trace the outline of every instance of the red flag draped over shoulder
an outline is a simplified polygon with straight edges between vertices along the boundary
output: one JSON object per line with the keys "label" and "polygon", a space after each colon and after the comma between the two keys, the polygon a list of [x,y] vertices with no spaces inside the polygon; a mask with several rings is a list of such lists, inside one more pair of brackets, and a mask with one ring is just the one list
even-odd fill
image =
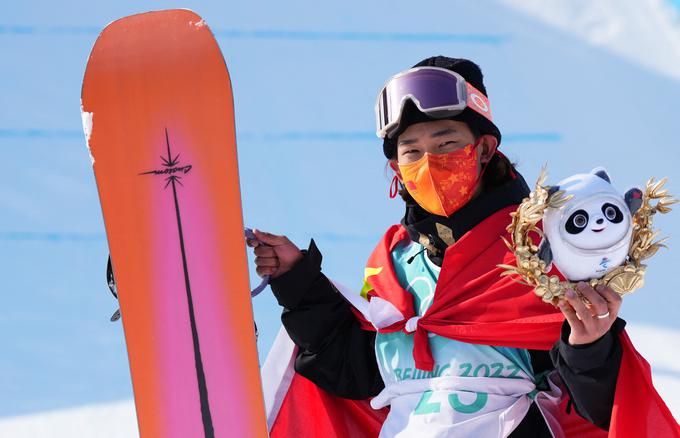
{"label": "red flag draped over shoulder", "polygon": [[[507,248],[501,238],[505,233],[513,207],[508,207],[497,212],[479,224],[447,249],[435,291],[433,304],[417,322],[414,357],[418,368],[430,371],[434,365],[428,343],[427,331],[452,339],[479,344],[545,350],[550,349],[559,335],[563,319],[562,313],[553,306],[543,302],[535,295],[530,287],[521,284],[509,277],[500,277],[503,270],[498,264],[514,264],[514,256]],[[379,331],[386,332],[404,330],[406,321],[415,316],[412,296],[399,285],[391,260],[390,254],[396,245],[409,237],[406,231],[402,226],[392,226],[369,259],[366,267],[380,273],[366,278],[372,289],[367,292],[369,297],[379,297],[393,304],[403,314],[403,320]]]}
{"label": "red flag draped over shoulder", "polygon": [[[448,338],[470,343],[540,350],[549,350],[559,338],[563,317],[561,312],[553,306],[542,302],[529,286],[523,285],[508,277],[501,277],[498,264],[515,264],[514,256],[507,248],[500,237],[505,235],[510,213],[516,207],[508,207],[497,212],[483,221],[447,249],[435,292],[433,304],[417,321],[414,336],[414,358],[419,369],[430,370],[434,367],[427,334],[431,332]],[[567,437],[680,437],[680,430],[672,415],[652,385],[649,365],[634,348],[624,330],[620,336],[623,351],[621,367],[619,372],[609,433],[597,428],[576,414],[566,415],[564,405],[560,410],[564,416],[560,420]],[[415,317],[412,295],[405,291],[398,282],[390,255],[395,246],[409,238],[405,228],[395,225],[390,228],[369,259],[367,266],[369,288],[364,289],[369,299],[377,297],[389,302],[401,313],[403,319],[387,327],[381,328],[380,332],[406,331],[406,321]],[[372,422],[380,422],[384,412],[374,416],[361,416],[367,434],[354,436],[376,436],[379,425],[368,426]],[[290,424],[296,421],[291,418],[306,415],[281,408],[286,418],[279,424]],[[294,436],[340,436],[322,426],[317,426],[323,429],[309,435],[303,434]],[[359,312],[355,312],[365,330],[375,330],[374,326]],[[316,391],[323,392],[323,397],[311,396],[316,399],[330,396],[312,385]],[[337,419],[347,419],[346,413],[338,413]],[[308,406],[312,402],[307,400],[303,405]],[[325,407],[329,404],[321,400]]]}

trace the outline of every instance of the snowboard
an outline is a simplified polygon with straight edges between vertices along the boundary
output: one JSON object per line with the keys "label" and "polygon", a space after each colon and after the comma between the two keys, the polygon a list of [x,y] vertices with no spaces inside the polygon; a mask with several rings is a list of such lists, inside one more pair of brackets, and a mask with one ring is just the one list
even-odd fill
{"label": "snowboard", "polygon": [[110,23],[99,35],[88,60],[82,87],[83,124],[97,185],[119,298],[141,438],[258,437],[267,435],[249,285],[239,185],[232,94],[228,70],[214,37],[203,19],[190,10],[165,10],[129,16]]}

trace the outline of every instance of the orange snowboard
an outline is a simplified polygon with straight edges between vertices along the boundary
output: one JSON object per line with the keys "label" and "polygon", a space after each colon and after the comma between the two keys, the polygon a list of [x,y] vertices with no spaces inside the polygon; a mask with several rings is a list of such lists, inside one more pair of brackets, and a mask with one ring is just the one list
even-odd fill
{"label": "orange snowboard", "polygon": [[226,66],[214,37],[201,17],[188,10],[169,10],[136,15],[117,20],[106,27],[97,40],[88,61],[82,88],[83,121],[96,177],[118,290],[135,396],[140,433],[143,438],[254,437],[267,435],[251,306],[241,210],[231,86]]}

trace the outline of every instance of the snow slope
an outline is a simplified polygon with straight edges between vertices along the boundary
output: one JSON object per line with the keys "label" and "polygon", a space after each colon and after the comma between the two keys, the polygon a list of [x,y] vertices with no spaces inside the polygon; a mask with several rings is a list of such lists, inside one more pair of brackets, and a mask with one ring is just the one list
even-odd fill
{"label": "snow slope", "polygon": [[78,437],[117,438],[133,438],[138,436],[134,405],[132,400],[90,405],[36,414],[0,419],[0,436],[10,438],[69,438]]}

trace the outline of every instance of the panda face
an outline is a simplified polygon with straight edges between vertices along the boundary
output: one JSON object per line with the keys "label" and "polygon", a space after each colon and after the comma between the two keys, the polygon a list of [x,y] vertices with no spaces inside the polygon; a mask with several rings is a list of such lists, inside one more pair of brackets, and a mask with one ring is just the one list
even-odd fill
{"label": "panda face", "polygon": [[574,206],[565,214],[566,220],[562,223],[560,233],[565,241],[578,248],[587,250],[608,248],[617,243],[626,236],[630,223],[630,214],[627,208],[620,199],[598,197],[594,199],[587,200]]}

